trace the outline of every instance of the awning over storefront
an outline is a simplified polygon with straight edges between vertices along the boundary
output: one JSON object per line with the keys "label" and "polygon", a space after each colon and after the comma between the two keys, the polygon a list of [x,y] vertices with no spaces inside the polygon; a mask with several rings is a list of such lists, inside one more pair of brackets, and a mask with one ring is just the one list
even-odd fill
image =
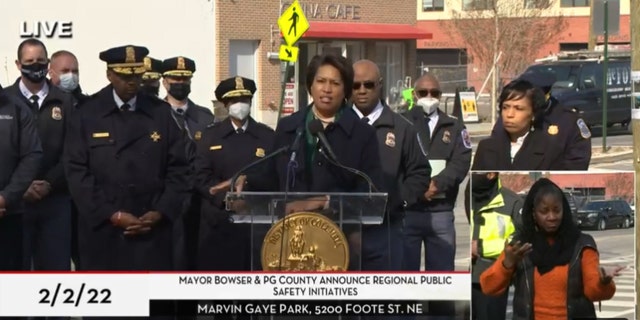
{"label": "awning over storefront", "polygon": [[403,24],[386,24],[364,23],[350,23],[320,22],[314,21],[310,23],[310,27],[303,37],[306,38],[322,38],[345,39],[394,39],[398,40],[403,39],[432,39],[432,34],[411,25]]}

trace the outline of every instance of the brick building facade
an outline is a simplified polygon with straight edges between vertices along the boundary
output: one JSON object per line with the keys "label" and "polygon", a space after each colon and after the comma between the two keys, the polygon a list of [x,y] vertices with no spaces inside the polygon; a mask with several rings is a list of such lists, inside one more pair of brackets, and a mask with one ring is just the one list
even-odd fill
{"label": "brick building facade", "polygon": [[[415,78],[416,40],[430,37],[428,32],[415,27],[416,21],[415,2],[411,0],[385,1],[352,0],[341,3],[324,0],[303,1],[299,2],[311,27],[297,44],[300,50],[293,77],[289,82],[286,114],[309,102],[304,79],[306,65],[313,55],[328,52],[340,53],[354,61],[365,58],[378,62],[380,66],[385,84],[385,95],[389,95],[390,89],[407,76]],[[282,89],[282,65],[276,56],[282,41],[276,19],[293,1],[259,0],[239,0],[233,1],[219,0],[217,4],[215,21],[216,45],[216,80],[238,75],[254,78],[258,88],[254,101],[253,116],[258,120],[272,126],[276,124]]]}

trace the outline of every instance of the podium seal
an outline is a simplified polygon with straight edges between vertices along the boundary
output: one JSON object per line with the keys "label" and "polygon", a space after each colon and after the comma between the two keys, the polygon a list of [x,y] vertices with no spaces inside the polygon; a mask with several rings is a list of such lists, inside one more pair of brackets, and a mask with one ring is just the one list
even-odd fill
{"label": "podium seal", "polygon": [[321,214],[309,212],[300,212],[289,215],[275,223],[267,233],[263,242],[261,255],[263,271],[346,271],[349,264],[349,245],[344,234],[333,221]]}

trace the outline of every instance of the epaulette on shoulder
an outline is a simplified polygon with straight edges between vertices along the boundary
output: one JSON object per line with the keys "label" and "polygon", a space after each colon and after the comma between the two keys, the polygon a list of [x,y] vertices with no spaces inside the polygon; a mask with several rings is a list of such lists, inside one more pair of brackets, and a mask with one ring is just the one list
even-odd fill
{"label": "epaulette on shoulder", "polygon": [[214,122],[206,126],[206,129],[210,129],[213,128],[221,122]]}

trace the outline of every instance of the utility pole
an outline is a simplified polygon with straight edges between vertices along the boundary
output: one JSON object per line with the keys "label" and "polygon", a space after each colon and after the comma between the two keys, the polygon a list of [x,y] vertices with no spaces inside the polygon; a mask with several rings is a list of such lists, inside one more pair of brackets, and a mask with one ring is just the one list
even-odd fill
{"label": "utility pole", "polygon": [[590,51],[594,51],[597,44],[597,38],[598,38],[594,31],[593,24],[594,11],[595,5],[595,1],[590,1],[590,13],[589,28],[588,49]]}
{"label": "utility pole", "polygon": [[[636,95],[640,95],[640,50],[634,49],[640,46],[640,0],[630,0],[630,27],[631,53],[632,87],[632,100],[631,104],[632,112],[633,152],[635,175],[635,193],[634,206],[636,209],[640,199],[640,107],[640,98]],[[636,267],[640,262],[640,237],[636,236]],[[636,268],[636,292],[640,292],[640,268]],[[636,305],[636,314],[638,314],[638,308]]]}

